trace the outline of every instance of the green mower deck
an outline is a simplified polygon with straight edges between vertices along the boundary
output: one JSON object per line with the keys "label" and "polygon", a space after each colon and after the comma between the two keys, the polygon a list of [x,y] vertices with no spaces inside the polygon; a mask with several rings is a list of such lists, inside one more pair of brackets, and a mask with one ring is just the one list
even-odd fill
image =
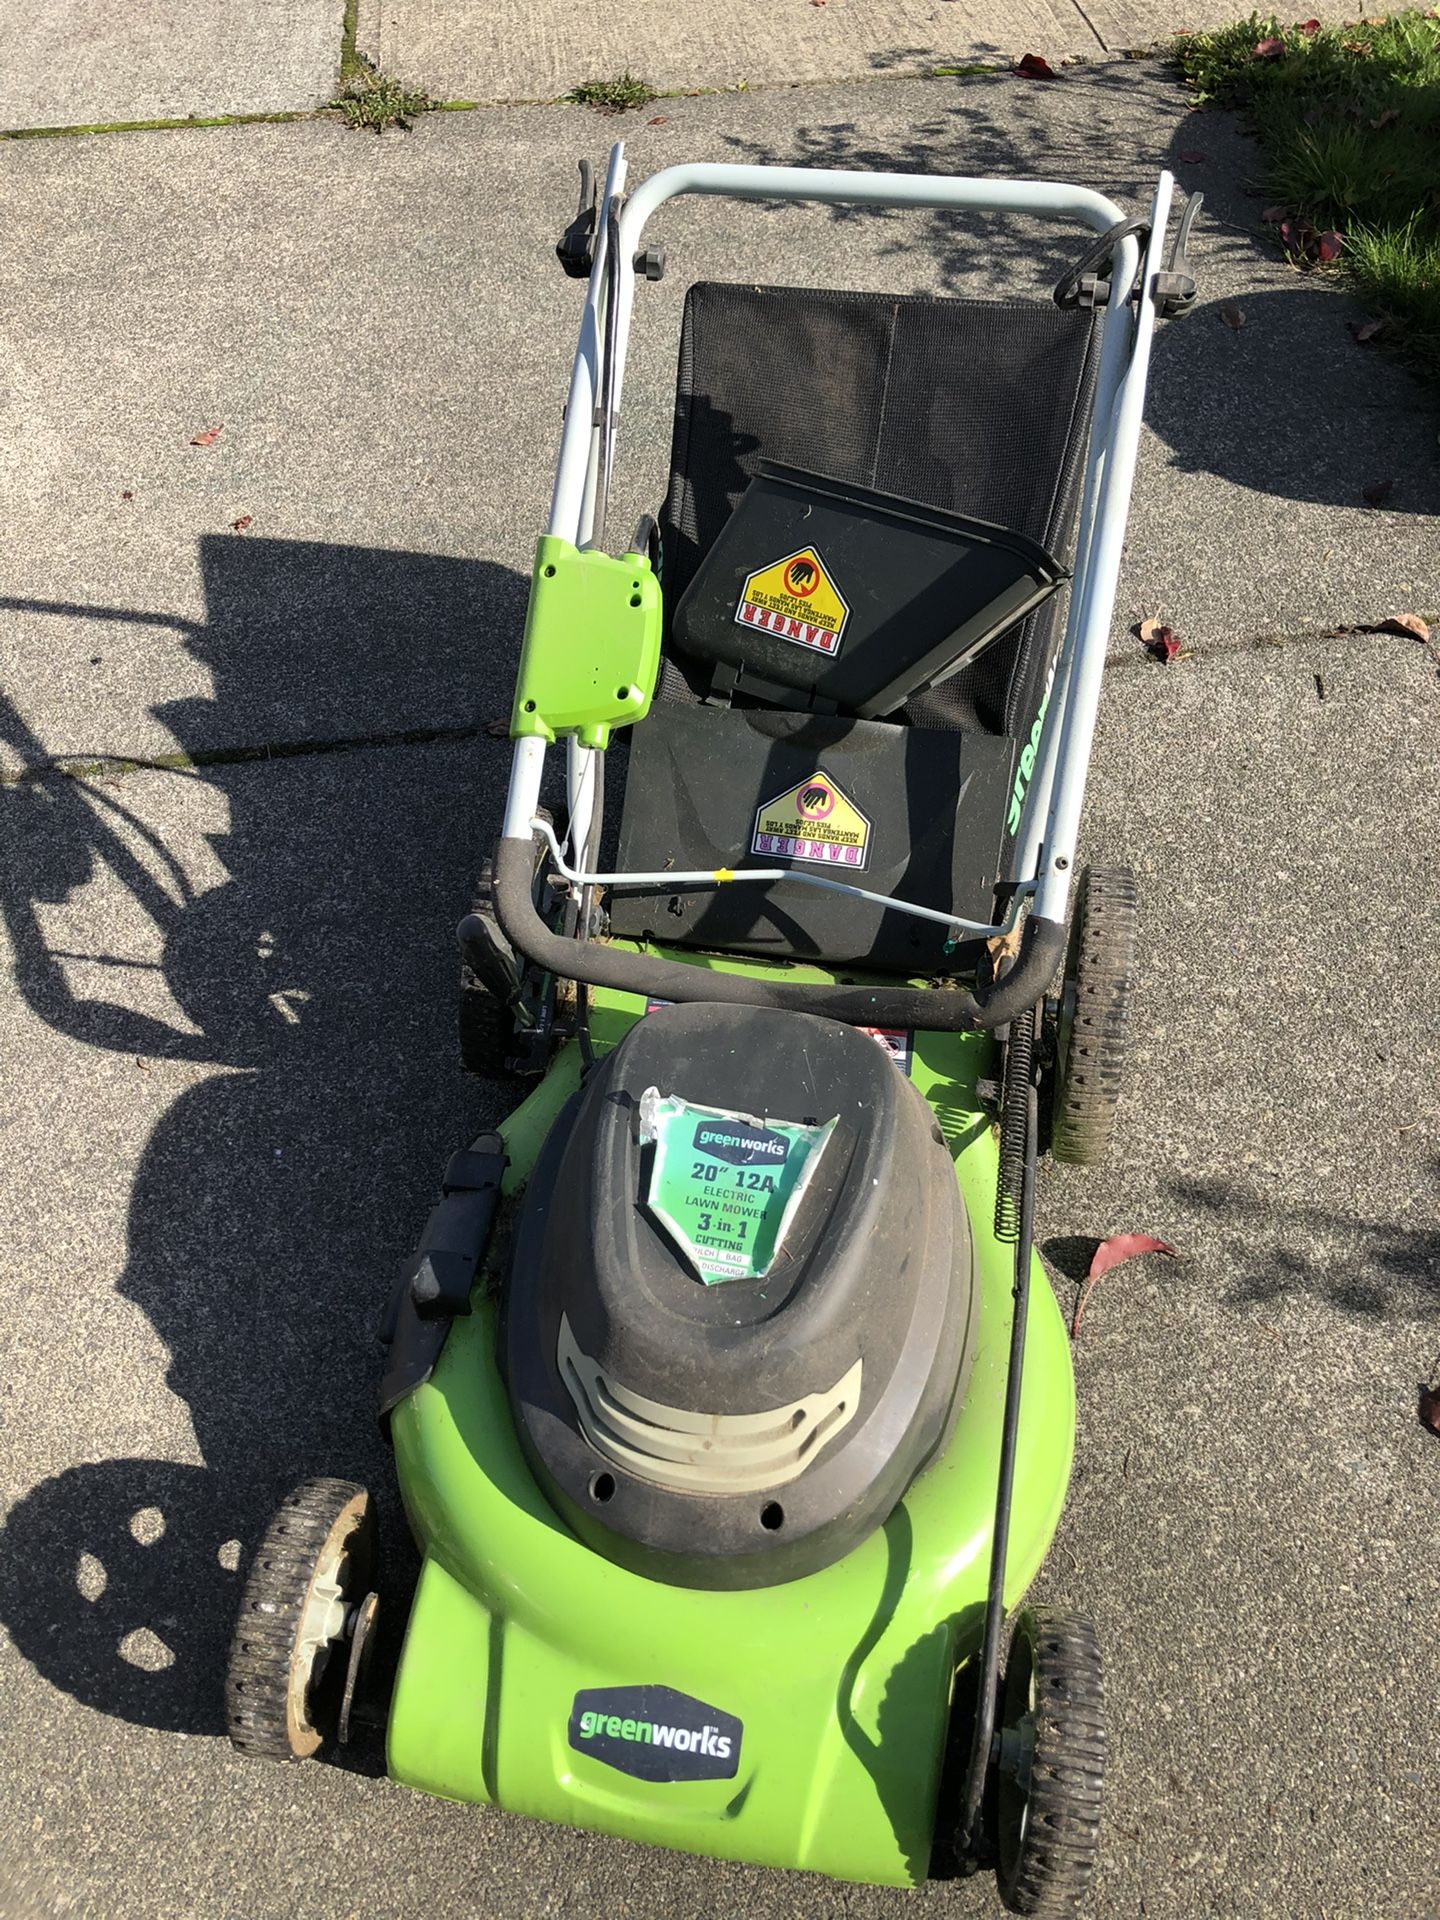
{"label": "green mower deck", "polygon": [[[604,1559],[580,1542],[550,1508],[523,1459],[497,1363],[494,1288],[455,1324],[433,1377],[394,1411],[392,1428],[401,1493],[424,1560],[388,1721],[388,1768],[394,1779],[441,1796],[719,1858],[814,1870],[848,1880],[910,1887],[929,1875],[954,1673],[979,1647],[989,1566],[1012,1301],[1013,1249],[993,1238],[997,1140],[975,1084],[995,1059],[991,1036],[916,1032],[909,1069],[949,1144],[974,1235],[980,1296],[979,1339],[968,1389],[947,1451],[919,1477],[879,1532],[824,1571],[767,1589],[719,1592],[661,1586]],[[1074,1438],[1074,1386],[1064,1322],[1037,1259],[1033,1274],[1006,1595],[1013,1606],[1034,1577],[1058,1523]],[[662,1711],[645,1717],[577,1696],[643,1687],[683,1694],[707,1755],[729,1739],[735,1764],[731,1777],[647,1781],[601,1757],[676,1743]],[[505,1192],[521,1191],[549,1126],[579,1083],[579,1055],[572,1041],[502,1129],[510,1161]],[[613,1046],[646,1009],[641,997],[595,991],[590,1025],[597,1054]],[[786,977],[829,979],[816,969],[796,967]]]}

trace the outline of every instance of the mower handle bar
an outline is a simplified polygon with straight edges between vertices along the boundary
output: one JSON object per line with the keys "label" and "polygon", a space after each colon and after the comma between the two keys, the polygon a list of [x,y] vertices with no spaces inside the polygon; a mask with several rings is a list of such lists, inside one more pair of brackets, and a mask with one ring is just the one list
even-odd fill
{"label": "mower handle bar", "polygon": [[543,970],[587,984],[674,1002],[717,1002],[808,1012],[851,1024],[951,1032],[998,1028],[1038,1001],[1049,987],[1065,944],[1066,925],[1031,916],[1025,921],[1019,960],[983,1000],[959,987],[784,985],[763,977],[739,974],[592,941],[582,941],[553,932],[539,912],[533,897],[535,839],[506,836],[497,843],[492,900],[501,928],[516,950]]}
{"label": "mower handle bar", "polygon": [[[1005,884],[1033,895],[1018,960],[985,998],[960,988],[788,986],[554,934],[536,910],[530,893],[534,848],[531,824],[538,800],[546,745],[536,738],[516,739],[504,823],[496,859],[496,908],[516,949],[549,971],[594,985],[676,1000],[706,999],[809,1010],[852,1023],[958,1030],[1001,1027],[1045,994],[1063,952],[1069,888],[1134,470],[1173,179],[1162,171],[1152,200],[1145,248],[1127,229],[1115,250],[1080,510],[1068,618]],[[624,144],[617,143],[610,156],[578,349],[574,360],[548,531],[584,549],[596,538],[597,481],[611,466],[634,292],[630,263],[650,215],[677,195],[1028,215],[1071,221],[1104,236],[1123,222],[1122,209],[1090,188],[1058,182],[702,163],[673,166],[643,181],[626,200]],[[573,832],[583,850],[593,809],[597,755],[567,741]],[[603,375],[608,405],[598,417]],[[621,270],[608,272],[612,244]],[[1130,309],[1138,266],[1140,298]]]}

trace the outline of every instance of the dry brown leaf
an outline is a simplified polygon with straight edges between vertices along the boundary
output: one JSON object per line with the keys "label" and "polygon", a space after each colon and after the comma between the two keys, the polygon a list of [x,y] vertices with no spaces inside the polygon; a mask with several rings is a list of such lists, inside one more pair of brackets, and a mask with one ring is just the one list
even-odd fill
{"label": "dry brown leaf", "polygon": [[1221,320],[1233,330],[1238,330],[1245,324],[1246,316],[1244,310],[1235,304],[1225,304],[1219,310]]}
{"label": "dry brown leaf", "polygon": [[253,516],[249,514],[244,514],[231,523],[232,530],[237,533],[244,533],[253,523]]}
{"label": "dry brown leaf", "polygon": [[1411,613],[1402,613],[1387,618],[1380,623],[1376,631],[1394,633],[1411,637],[1423,643],[1430,639],[1430,626],[1421,616]]}
{"label": "dry brown leaf", "polygon": [[1024,930],[1018,925],[1009,932],[989,939],[986,944],[991,959],[992,975],[998,980],[1001,976],[1005,962],[1013,963],[1018,957]]}

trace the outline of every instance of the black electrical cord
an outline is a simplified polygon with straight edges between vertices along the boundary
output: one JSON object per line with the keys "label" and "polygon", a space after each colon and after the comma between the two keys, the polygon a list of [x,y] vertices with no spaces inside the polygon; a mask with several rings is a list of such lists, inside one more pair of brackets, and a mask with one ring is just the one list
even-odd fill
{"label": "black electrical cord", "polygon": [[986,1853],[983,1831],[984,1801],[994,1739],[1001,1639],[1005,1620],[1004,1590],[1026,1335],[1033,1240],[1034,1195],[1038,1136],[1038,1099],[1033,1073],[1040,1008],[1036,1005],[1014,1023],[1030,1022],[1029,1047],[1022,1047],[1030,1077],[1025,1100],[1026,1117],[1023,1171],[1015,1252],[1012,1323],[998,1473],[994,1525],[974,1731],[957,1832],[961,1858],[980,1865]]}

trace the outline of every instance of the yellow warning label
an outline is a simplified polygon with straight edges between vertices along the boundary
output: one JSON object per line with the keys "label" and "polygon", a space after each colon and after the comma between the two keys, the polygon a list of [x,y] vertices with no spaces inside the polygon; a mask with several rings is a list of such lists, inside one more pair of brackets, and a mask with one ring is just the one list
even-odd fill
{"label": "yellow warning label", "polygon": [[757,628],[831,657],[838,655],[850,609],[816,550],[807,547],[751,574],[745,582],[735,616],[737,624]]}
{"label": "yellow warning label", "polygon": [[867,864],[871,822],[822,769],[758,808],[752,844],[752,853],[860,870]]}

